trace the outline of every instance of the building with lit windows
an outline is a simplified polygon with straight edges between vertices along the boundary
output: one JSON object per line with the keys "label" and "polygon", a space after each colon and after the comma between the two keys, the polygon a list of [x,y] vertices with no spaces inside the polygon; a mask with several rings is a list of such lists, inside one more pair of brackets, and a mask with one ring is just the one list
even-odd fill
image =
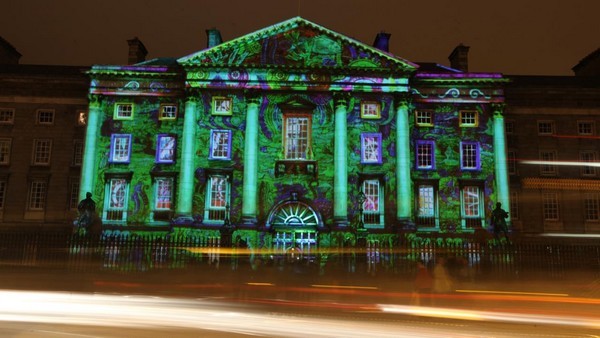
{"label": "building with lit windows", "polygon": [[[91,77],[89,110],[79,198],[92,191],[101,221],[107,231],[143,230],[147,231],[212,232],[230,229],[239,235],[256,235],[269,245],[308,243],[334,244],[350,233],[373,236],[412,231],[468,233],[479,227],[487,227],[493,205],[499,200],[508,211],[510,206],[504,130],[504,85],[508,81],[499,74],[467,72],[466,61],[468,47],[460,45],[451,55],[452,67],[414,63],[388,53],[388,34],[378,34],[373,47],[298,17],[223,43],[217,30],[209,30],[209,48],[177,59],[155,59],[124,66],[93,66],[87,74]],[[132,39],[129,46],[138,46],[129,55],[145,54],[144,46]]]}

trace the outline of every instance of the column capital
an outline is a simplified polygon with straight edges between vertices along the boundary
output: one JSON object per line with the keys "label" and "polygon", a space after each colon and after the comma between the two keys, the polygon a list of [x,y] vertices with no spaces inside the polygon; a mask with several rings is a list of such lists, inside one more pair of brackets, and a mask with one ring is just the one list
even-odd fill
{"label": "column capital", "polygon": [[186,88],[185,91],[185,101],[191,101],[198,102],[199,100],[200,95],[199,94],[199,90],[195,88]]}
{"label": "column capital", "polygon": [[104,100],[104,96],[95,94],[90,94],[88,95],[89,105],[100,105],[103,100]]}
{"label": "column capital", "polygon": [[262,96],[259,91],[253,90],[248,90],[244,91],[244,96],[247,104],[255,104],[259,105],[262,100]]}
{"label": "column capital", "polygon": [[503,116],[504,110],[506,106],[506,104],[504,103],[492,103],[491,106],[494,118],[495,117],[497,117],[502,118]]}
{"label": "column capital", "polygon": [[344,106],[342,107],[347,108],[347,104],[350,98],[350,94],[346,92],[336,92],[333,94],[334,106],[336,108],[340,107],[338,106]]}
{"label": "column capital", "polygon": [[400,108],[404,108],[409,109],[412,103],[412,98],[409,94],[408,92],[400,92],[402,93],[398,93],[394,94],[394,99],[396,103],[396,109]]}

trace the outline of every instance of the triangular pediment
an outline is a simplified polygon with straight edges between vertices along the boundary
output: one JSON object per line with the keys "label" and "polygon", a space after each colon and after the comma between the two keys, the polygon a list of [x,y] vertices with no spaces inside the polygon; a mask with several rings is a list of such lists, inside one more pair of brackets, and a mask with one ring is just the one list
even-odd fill
{"label": "triangular pediment", "polygon": [[351,69],[376,69],[397,70],[408,72],[416,71],[417,65],[368,45],[330,30],[300,17],[296,17],[210,48],[195,53],[179,59],[178,62],[184,66],[245,67],[253,67],[268,68],[272,67],[308,69],[312,68]]}

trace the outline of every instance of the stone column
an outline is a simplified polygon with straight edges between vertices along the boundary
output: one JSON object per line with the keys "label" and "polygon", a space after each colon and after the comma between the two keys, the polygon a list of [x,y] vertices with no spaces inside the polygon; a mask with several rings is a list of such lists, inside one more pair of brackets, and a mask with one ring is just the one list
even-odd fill
{"label": "stone column", "polygon": [[410,145],[409,118],[409,104],[407,96],[398,96],[396,99],[396,155],[397,162],[396,169],[397,195],[397,220],[410,220],[411,216],[411,202],[412,194],[411,190]]}
{"label": "stone column", "polygon": [[504,104],[493,104],[492,107],[493,113],[494,137],[493,141],[494,145],[495,175],[496,179],[496,190],[497,202],[502,203],[502,209],[509,211],[509,220],[510,218],[509,180],[508,178],[507,157],[504,125],[505,125],[503,114]]}
{"label": "stone column", "polygon": [[242,206],[242,220],[244,224],[256,225],[257,220],[258,164],[258,142],[259,120],[259,98],[255,97],[247,97],[246,124],[245,134],[244,153],[243,191],[242,194],[243,199]]}
{"label": "stone column", "polygon": [[80,182],[79,199],[82,200],[86,197],[87,192],[94,193],[94,185],[97,174],[96,156],[97,152],[97,140],[102,116],[101,103],[101,97],[97,95],[89,95],[89,107],[88,111],[86,132],[83,159]]}
{"label": "stone column", "polygon": [[183,133],[182,140],[182,145],[178,191],[178,198],[176,212],[178,217],[192,217],[192,203],[194,187],[194,174],[195,170],[194,166],[195,148],[196,120],[197,104],[198,99],[189,93],[185,105]]}
{"label": "stone column", "polygon": [[335,112],[335,126],[334,169],[334,221],[337,226],[346,226],[348,223],[348,180],[347,149],[347,100],[345,96],[339,95],[334,96]]}

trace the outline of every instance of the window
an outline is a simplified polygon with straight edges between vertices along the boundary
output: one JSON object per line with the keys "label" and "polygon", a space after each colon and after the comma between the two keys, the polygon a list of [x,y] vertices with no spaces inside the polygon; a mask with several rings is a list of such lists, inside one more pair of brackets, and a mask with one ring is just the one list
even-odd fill
{"label": "window", "polygon": [[209,222],[214,221],[221,223],[228,217],[229,199],[229,189],[230,189],[228,177],[224,175],[210,175],[207,187],[207,192],[205,216],[205,220]]}
{"label": "window", "polygon": [[229,130],[211,130],[210,150],[209,157],[211,159],[218,159],[227,160],[231,159],[231,136],[232,132]]}
{"label": "window", "polygon": [[418,140],[416,146],[416,159],[417,169],[433,169],[435,166],[434,158],[435,150],[435,145],[434,141],[428,141]]}
{"label": "window", "polygon": [[478,112],[475,110],[462,110],[459,112],[460,126],[463,127],[476,127],[478,124]]}
{"label": "window", "polygon": [[361,118],[366,119],[379,119],[381,116],[380,109],[380,105],[378,102],[370,101],[363,101],[365,102],[361,102]]}
{"label": "window", "polygon": [[107,191],[105,199],[105,205],[103,219],[109,221],[126,221],[126,214],[128,198],[128,182],[125,178],[115,177],[107,180]]}
{"label": "window", "polygon": [[10,108],[0,108],[0,124],[13,124],[14,122],[14,109]]}
{"label": "window", "polygon": [[212,114],[215,115],[232,115],[232,100],[231,98],[223,97],[213,97],[212,100]]}
{"label": "window", "polygon": [[117,163],[128,163],[130,159],[131,145],[131,134],[112,134],[111,137],[111,143],[110,162]]}
{"label": "window", "polygon": [[552,121],[538,121],[538,134],[541,135],[552,135],[555,133],[554,128],[554,122]]}
{"label": "window", "polygon": [[129,120],[133,119],[133,115],[134,113],[133,108],[133,104],[129,103],[118,103],[115,105],[114,118],[116,120]]}
{"label": "window", "polygon": [[594,135],[595,128],[594,123],[593,121],[579,121],[577,122],[578,126],[578,134],[581,135]]}
{"label": "window", "polygon": [[481,221],[484,214],[483,209],[484,203],[483,190],[482,186],[468,184],[461,186],[461,193],[460,197],[461,201],[461,214],[462,218],[461,223],[465,228],[473,228],[481,226]]}
{"label": "window", "polygon": [[424,227],[437,227],[437,186],[430,183],[424,183],[422,184],[417,184],[417,198],[416,203],[417,225]]}
{"label": "window", "polygon": [[585,221],[600,221],[600,199],[598,193],[586,193],[584,197],[584,213]]}
{"label": "window", "polygon": [[54,122],[54,110],[46,109],[41,109],[37,111],[37,123],[39,124],[48,125],[52,125]]}
{"label": "window", "polygon": [[4,164],[5,165],[10,163],[11,147],[12,138],[0,138],[0,165]]}
{"label": "window", "polygon": [[510,120],[509,121],[505,121],[505,133],[508,134],[513,134],[514,132],[514,121]]}
{"label": "window", "polygon": [[507,161],[508,173],[511,175],[516,175],[517,173],[517,162],[516,153],[514,150],[511,150],[507,151]]}
{"label": "window", "polygon": [[382,137],[381,133],[361,133],[361,163],[367,164],[372,163],[378,164],[382,163],[382,159],[381,148]]}
{"label": "window", "polygon": [[[596,153],[592,151],[583,151],[581,152],[580,153],[580,161],[583,162],[596,162]],[[581,169],[581,175],[584,176],[596,176],[596,168],[593,166],[582,166]]]}
{"label": "window", "polygon": [[461,142],[460,157],[461,155],[461,169],[468,170],[476,170],[480,169],[479,146],[479,144],[475,142]]}
{"label": "window", "polygon": [[156,178],[155,183],[155,210],[171,210],[173,206],[173,200],[174,184],[172,178],[166,178]]}
{"label": "window", "polygon": [[383,201],[383,190],[379,179],[367,179],[362,182],[362,191],[365,199],[363,203],[363,218],[362,220],[365,225],[383,225],[383,206],[381,202]]}
{"label": "window", "polygon": [[80,180],[78,177],[74,177],[70,179],[69,190],[69,209],[76,210],[78,206],[79,202],[79,192]]}
{"label": "window", "polygon": [[431,111],[416,111],[415,115],[416,121],[417,126],[433,126],[433,112]]}
{"label": "window", "polygon": [[553,221],[559,221],[559,209],[558,194],[551,192],[547,192],[542,195],[543,210],[543,214],[544,220]]}
{"label": "window", "polygon": [[4,179],[0,179],[0,210],[4,208],[6,196],[7,181]]}
{"label": "window", "polygon": [[285,156],[285,160],[308,160],[312,159],[311,148],[310,149],[311,141],[311,117],[307,114],[286,114],[284,117],[284,124],[283,129],[284,133],[283,137]]}
{"label": "window", "polygon": [[35,139],[34,144],[32,164],[35,165],[49,165],[50,163],[52,144],[52,140],[48,139]]}
{"label": "window", "polygon": [[44,180],[33,180],[30,185],[28,200],[28,210],[44,210],[45,207],[46,197],[47,182]]}
{"label": "window", "polygon": [[172,104],[162,104],[159,109],[159,120],[175,120],[177,117],[177,106]]}
{"label": "window", "polygon": [[540,160],[548,163],[540,165],[540,174],[543,175],[556,175],[557,172],[556,167],[553,163],[556,159],[556,152],[554,151],[541,151],[540,154]]}
{"label": "window", "polygon": [[518,192],[514,191],[510,191],[510,215],[511,219],[515,219],[513,220],[519,219],[519,197]]}
{"label": "window", "polygon": [[78,111],[78,115],[77,124],[80,126],[85,126],[87,123],[87,111]]}
{"label": "window", "polygon": [[174,136],[166,135],[167,134],[162,134],[157,136],[157,142],[155,158],[157,163],[174,163],[175,159],[176,139]]}
{"label": "window", "polygon": [[72,165],[77,166],[81,166],[83,158],[83,154],[84,144],[82,140],[76,139],[73,144],[73,152]]}

